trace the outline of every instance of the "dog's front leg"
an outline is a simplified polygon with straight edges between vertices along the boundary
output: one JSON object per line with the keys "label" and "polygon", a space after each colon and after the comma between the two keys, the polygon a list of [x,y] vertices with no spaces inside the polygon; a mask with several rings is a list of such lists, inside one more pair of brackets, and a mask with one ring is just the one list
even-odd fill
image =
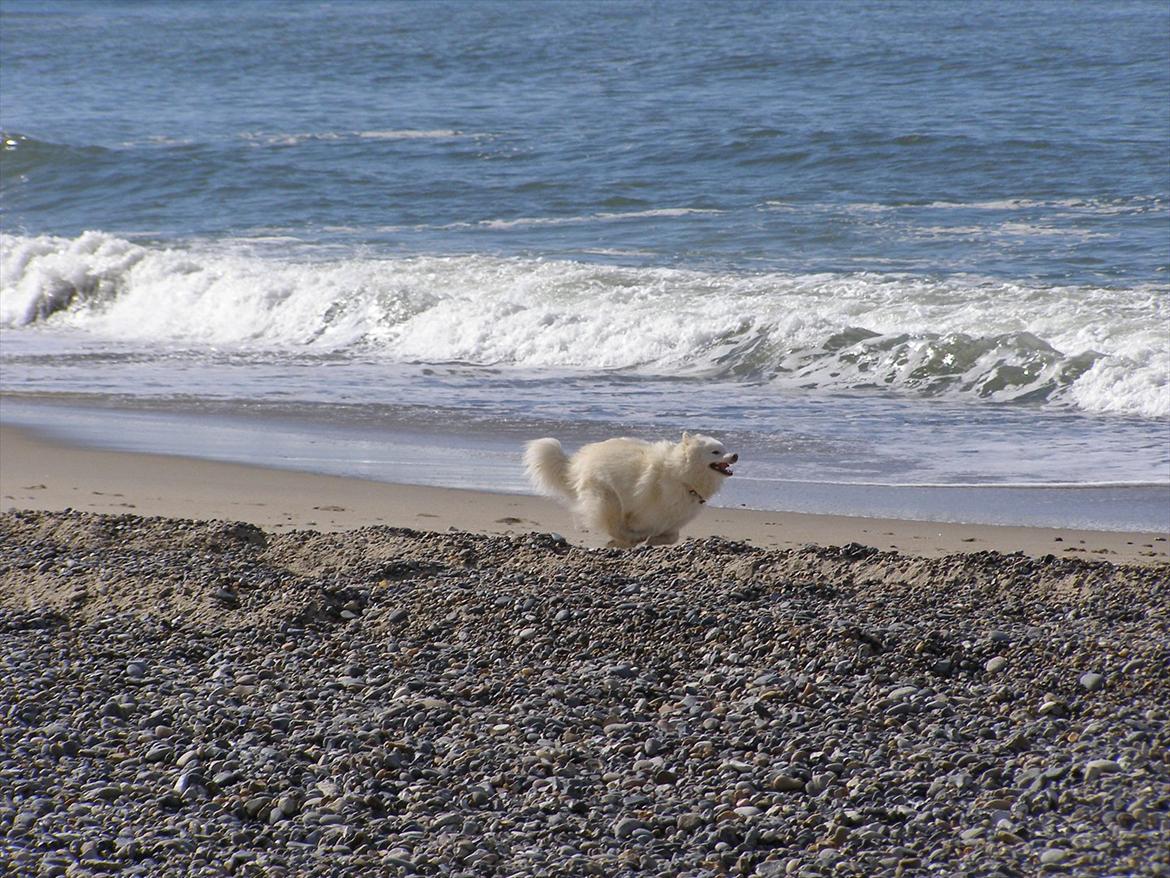
{"label": "dog's front leg", "polygon": [[633,529],[627,526],[622,526],[609,531],[612,538],[610,545],[619,547],[628,548],[638,545],[647,539],[646,534]]}

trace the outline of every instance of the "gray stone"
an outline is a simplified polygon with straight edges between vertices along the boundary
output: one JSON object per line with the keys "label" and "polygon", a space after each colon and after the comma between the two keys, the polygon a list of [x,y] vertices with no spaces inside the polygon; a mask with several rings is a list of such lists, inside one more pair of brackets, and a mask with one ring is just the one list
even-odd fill
{"label": "gray stone", "polygon": [[1102,687],[1105,678],[1101,674],[1093,672],[1088,672],[1079,677],[1079,684],[1085,689],[1089,691],[1096,691]]}
{"label": "gray stone", "polygon": [[794,776],[783,774],[775,774],[769,781],[769,785],[774,791],[781,792],[804,791],[805,787],[805,782]]}
{"label": "gray stone", "polygon": [[1117,773],[1121,771],[1121,766],[1117,761],[1106,759],[1096,759],[1086,763],[1084,767],[1084,780],[1089,781],[1094,780],[1102,774]]}
{"label": "gray stone", "polygon": [[707,824],[708,820],[699,813],[691,812],[680,814],[676,819],[676,824],[679,829],[688,832],[694,831],[696,829]]}
{"label": "gray stone", "polygon": [[617,820],[613,825],[613,835],[619,839],[628,839],[636,831],[646,828],[646,824],[640,820],[628,817]]}

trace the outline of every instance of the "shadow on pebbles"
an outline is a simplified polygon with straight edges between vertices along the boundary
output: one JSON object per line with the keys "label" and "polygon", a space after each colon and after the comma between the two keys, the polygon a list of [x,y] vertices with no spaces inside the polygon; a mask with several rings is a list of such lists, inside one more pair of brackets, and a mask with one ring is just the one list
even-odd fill
{"label": "shadow on pebbles", "polygon": [[767,551],[716,539],[628,551],[576,549],[554,534],[507,537],[370,528],[337,534],[269,534],[244,524],[65,513],[5,513],[0,519],[0,863],[9,875],[560,875],[1170,875],[1170,569],[987,553],[923,560],[860,547]]}

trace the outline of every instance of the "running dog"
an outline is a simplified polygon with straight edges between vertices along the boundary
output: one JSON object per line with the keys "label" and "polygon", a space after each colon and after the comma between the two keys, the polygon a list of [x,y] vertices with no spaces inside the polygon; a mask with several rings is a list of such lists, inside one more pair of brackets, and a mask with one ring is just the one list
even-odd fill
{"label": "running dog", "polygon": [[733,472],[730,466],[738,461],[738,454],[728,453],[721,442],[709,436],[684,433],[680,441],[648,442],[631,438],[616,438],[589,444],[568,457],[557,439],[543,438],[527,443],[524,460],[528,476],[537,489],[566,503],[584,528],[609,535],[611,546],[631,547],[641,543],[658,546],[677,542],[680,528],[692,520]]}

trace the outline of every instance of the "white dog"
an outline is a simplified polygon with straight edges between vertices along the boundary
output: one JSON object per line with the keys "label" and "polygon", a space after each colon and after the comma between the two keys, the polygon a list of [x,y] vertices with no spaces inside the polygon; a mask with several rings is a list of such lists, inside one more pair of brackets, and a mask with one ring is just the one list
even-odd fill
{"label": "white dog", "polygon": [[724,479],[733,475],[730,466],[738,460],[738,454],[728,454],[718,439],[685,433],[678,443],[663,441],[652,443],[630,438],[616,438],[584,446],[571,457],[566,456],[558,439],[541,438],[527,444],[524,460],[529,478],[539,490],[564,500],[585,528],[609,534],[612,546],[629,547],[644,542],[652,546],[677,542],[680,528],[697,516],[701,506],[719,490]]}

